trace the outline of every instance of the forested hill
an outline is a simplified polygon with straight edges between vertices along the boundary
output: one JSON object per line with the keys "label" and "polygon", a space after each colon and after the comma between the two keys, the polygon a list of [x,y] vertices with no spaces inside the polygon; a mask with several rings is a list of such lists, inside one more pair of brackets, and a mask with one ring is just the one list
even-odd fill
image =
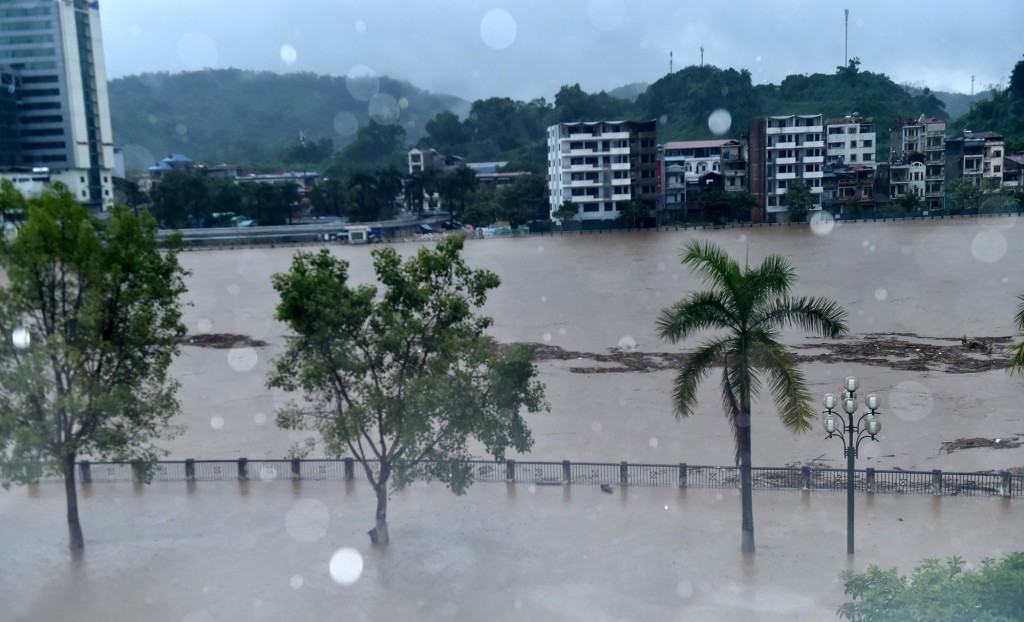
{"label": "forested hill", "polygon": [[[308,164],[335,175],[403,160],[401,151],[415,143],[475,161],[510,161],[510,169],[545,171],[545,127],[563,121],[614,119],[659,119],[659,142],[716,137],[707,123],[713,110],[728,110],[732,122],[719,135],[737,138],[746,134],[749,119],[767,115],[823,114],[826,119],[855,113],[875,119],[879,157],[884,159],[888,149],[888,130],[898,118],[925,116],[950,119],[935,92],[898,85],[883,74],[862,70],[857,59],[829,74],[791,75],[778,84],[752,84],[749,71],[692,65],[667,75],[646,87],[635,85],[608,93],[585,93],[578,84],[563,86],[551,102],[540,98],[525,103],[500,96],[468,103],[455,97],[432,94],[408,84],[386,78],[351,81],[337,77],[228,70],[211,70],[179,74],[150,74],[114,80],[109,84],[115,142],[126,149],[129,169],[144,168],[170,152],[183,152],[198,161],[243,165]],[[1022,138],[1011,120],[1006,120],[1005,96],[996,93],[995,99],[973,104],[987,114],[970,129],[1004,131],[1009,141]],[[305,131],[307,146],[298,149],[299,130]],[[367,127],[371,116],[390,125]],[[981,127],[995,119],[1004,125]]]}
{"label": "forested hill", "polygon": [[[327,138],[338,148],[354,138],[358,128],[366,125],[372,113],[381,121],[400,123],[411,143],[423,136],[425,123],[442,111],[453,110],[464,115],[470,103],[457,97],[430,93],[410,84],[385,77],[348,79],[304,73],[280,74],[232,69],[171,73],[145,74],[114,79],[108,85],[115,144],[126,149],[129,168],[145,168],[172,152],[182,152],[196,160],[210,163],[269,164],[277,162],[282,148],[297,143],[301,130],[310,144]],[[152,154],[154,161],[144,162]]]}

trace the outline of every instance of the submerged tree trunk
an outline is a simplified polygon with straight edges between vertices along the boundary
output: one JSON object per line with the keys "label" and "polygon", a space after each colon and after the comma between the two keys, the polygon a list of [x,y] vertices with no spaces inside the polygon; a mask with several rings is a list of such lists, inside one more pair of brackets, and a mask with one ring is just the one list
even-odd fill
{"label": "submerged tree trunk", "polygon": [[63,471],[65,484],[68,528],[69,532],[69,545],[71,549],[84,549],[84,539],[79,519],[75,473],[75,454],[64,457]]}
{"label": "submerged tree trunk", "polygon": [[387,545],[389,542],[389,537],[387,521],[388,483],[390,472],[390,464],[382,461],[380,474],[374,488],[377,499],[377,503],[375,517],[375,527],[368,532],[371,540],[371,543],[375,545]]}
{"label": "submerged tree trunk", "polygon": [[751,453],[751,437],[750,412],[743,412],[741,418],[738,433],[738,450],[740,462],[742,516],[742,530],[741,551],[745,553],[751,553],[755,552],[754,527],[752,504],[752,476]]}

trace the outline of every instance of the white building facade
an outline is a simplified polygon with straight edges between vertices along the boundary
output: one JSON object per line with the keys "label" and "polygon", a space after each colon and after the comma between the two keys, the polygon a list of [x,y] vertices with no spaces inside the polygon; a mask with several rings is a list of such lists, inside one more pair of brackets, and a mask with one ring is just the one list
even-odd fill
{"label": "white building facade", "polygon": [[877,142],[874,121],[873,117],[863,118],[855,113],[840,119],[830,119],[826,121],[826,164],[833,165],[843,165],[858,164],[874,169],[876,165],[876,154]]}
{"label": "white building facade", "polygon": [[654,207],[657,200],[658,169],[656,135],[656,121],[598,121],[565,123],[550,126],[547,130],[548,178],[551,220],[566,200],[578,205],[578,220],[608,220],[617,218],[621,208],[630,201],[642,201]]}
{"label": "white building facade", "polygon": [[113,183],[114,153],[98,2],[84,0],[5,0],[0,5],[0,65],[17,76],[18,128],[22,163],[26,169],[49,172],[52,181],[59,181],[67,186],[77,201],[98,209],[106,209],[113,203]]}
{"label": "white building facade", "polygon": [[822,115],[808,115],[769,116],[764,122],[765,134],[762,138],[765,148],[764,174],[765,192],[765,207],[769,215],[787,211],[785,196],[791,183],[800,181],[807,185],[815,200],[815,205],[820,205],[825,158],[824,128]]}

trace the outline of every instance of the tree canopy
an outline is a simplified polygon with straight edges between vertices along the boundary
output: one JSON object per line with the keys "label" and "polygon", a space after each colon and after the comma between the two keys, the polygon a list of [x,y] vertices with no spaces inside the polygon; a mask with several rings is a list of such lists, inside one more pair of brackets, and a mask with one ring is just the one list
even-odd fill
{"label": "tree canopy", "polygon": [[423,247],[404,263],[393,247],[373,250],[374,266],[381,289],[370,285],[349,285],[348,264],[327,252],[295,254],[290,272],[273,275],[273,285],[281,298],[276,314],[296,335],[275,363],[267,385],[302,394],[302,399],[278,411],[277,423],[285,429],[312,429],[330,456],[352,455],[361,465],[377,496],[376,523],[370,535],[374,542],[388,543],[387,505],[389,486],[401,487],[415,475],[438,479],[458,495],[472,483],[467,441],[473,437],[497,460],[503,459],[507,448],[526,453],[533,441],[521,411],[537,412],[546,408],[543,385],[538,382],[529,346],[519,345],[497,348],[485,332],[492,320],[475,312],[501,280],[491,271],[470,268],[462,258],[463,236],[450,236],[433,248]]}
{"label": "tree canopy", "polygon": [[183,270],[176,259],[181,243],[172,238],[165,248],[157,249],[155,220],[146,214],[137,217],[124,206],[115,206],[108,221],[100,223],[62,187],[27,201],[27,220],[13,240],[0,239],[0,265],[10,282],[0,290],[0,335],[21,335],[20,343],[7,338],[0,340],[0,468],[4,484],[32,482],[44,473],[60,473],[65,481],[70,547],[82,548],[84,541],[78,515],[75,466],[77,456],[135,462],[143,479],[161,452],[154,443],[175,433],[169,421],[178,409],[177,382],[168,376],[168,367],[178,350],[177,339],[184,335],[179,298],[185,291]]}

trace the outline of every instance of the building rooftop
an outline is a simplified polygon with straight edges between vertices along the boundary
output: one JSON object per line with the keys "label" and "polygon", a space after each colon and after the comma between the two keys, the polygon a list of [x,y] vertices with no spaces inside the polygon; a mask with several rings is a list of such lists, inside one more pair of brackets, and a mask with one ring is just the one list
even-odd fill
{"label": "building rooftop", "polygon": [[733,139],[714,139],[710,140],[680,141],[668,142],[664,144],[664,149],[686,149],[703,148],[720,147],[733,141]]}

